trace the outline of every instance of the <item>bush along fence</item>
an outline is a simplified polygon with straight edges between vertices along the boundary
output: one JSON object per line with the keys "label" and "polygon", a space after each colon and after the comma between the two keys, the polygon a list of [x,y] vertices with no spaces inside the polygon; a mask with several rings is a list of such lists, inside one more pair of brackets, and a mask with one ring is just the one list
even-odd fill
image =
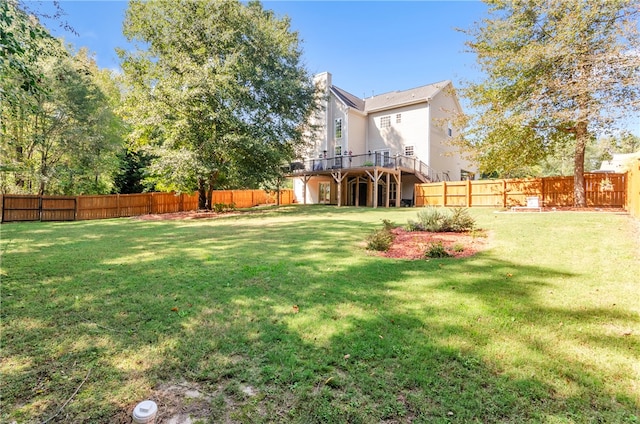
{"label": "bush along fence", "polygon": [[[55,196],[15,195],[7,194],[0,196],[2,205],[1,222],[20,221],[67,221],[101,219],[135,216],[149,214],[162,214],[197,210],[198,204],[198,194],[154,193],[143,193],[141,194],[72,196]],[[215,205],[223,205],[244,208],[265,204],[277,204],[277,192],[269,192],[262,190],[215,190],[211,201]],[[280,205],[292,204],[294,197],[292,189],[280,190]]]}
{"label": "bush along fence", "polygon": [[[454,182],[446,181],[435,183],[419,184],[415,185],[415,206],[439,206],[462,207],[482,206],[503,208],[526,205],[528,197],[537,196],[542,207],[570,207],[574,205],[573,176],[566,177],[551,177],[527,179],[518,179],[463,181]],[[590,173],[585,175],[585,190],[588,207],[626,208],[628,204],[628,174],[606,173]]]}

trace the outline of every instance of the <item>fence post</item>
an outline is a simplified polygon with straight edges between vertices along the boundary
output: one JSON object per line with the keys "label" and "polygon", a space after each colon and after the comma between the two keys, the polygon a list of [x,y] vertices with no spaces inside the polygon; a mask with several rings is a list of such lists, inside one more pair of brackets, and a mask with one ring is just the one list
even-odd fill
{"label": "fence post", "polygon": [[467,207],[471,207],[472,205],[472,201],[471,184],[471,180],[469,179],[467,179],[467,183],[466,188],[467,191],[466,202]]}
{"label": "fence post", "polygon": [[76,196],[74,199],[74,221],[78,220],[77,219],[78,214],[79,196]]}
{"label": "fence post", "polygon": [[506,208],[507,206],[507,201],[508,197],[507,190],[507,181],[505,178],[503,181],[503,206],[501,207]]}
{"label": "fence post", "polygon": [[446,181],[442,181],[442,206],[445,207],[446,207]]}

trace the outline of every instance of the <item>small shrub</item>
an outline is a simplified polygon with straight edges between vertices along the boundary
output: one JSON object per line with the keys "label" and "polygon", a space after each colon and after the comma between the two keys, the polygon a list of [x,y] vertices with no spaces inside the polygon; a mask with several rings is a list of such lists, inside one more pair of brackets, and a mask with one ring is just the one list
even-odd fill
{"label": "small shrub", "polygon": [[367,237],[367,250],[384,251],[388,251],[393,241],[393,234],[388,230],[380,229],[375,231]]}
{"label": "small shrub", "polygon": [[421,224],[420,222],[409,220],[405,228],[408,231],[425,231],[425,230]]}
{"label": "small shrub", "polygon": [[427,207],[425,210],[418,212],[418,222],[422,228],[426,231],[433,232],[440,232],[445,225],[446,217],[447,219],[445,210],[441,210],[437,208],[433,207]]}
{"label": "small shrub", "polygon": [[447,251],[442,242],[432,242],[426,250],[424,256],[430,258],[445,258],[451,256]]}
{"label": "small shrub", "polygon": [[464,250],[464,245],[460,243],[455,243],[452,248],[454,252],[459,253],[463,252]]}
{"label": "small shrub", "polygon": [[449,232],[463,232],[472,230],[475,226],[475,220],[469,214],[467,209],[463,208],[445,209],[441,209],[433,207],[428,207],[418,213],[418,221],[409,220],[406,229],[410,231]]}
{"label": "small shrub", "polygon": [[382,219],[383,228],[375,231],[367,237],[367,250],[385,251],[389,250],[394,238],[392,231],[396,226],[390,220]]}
{"label": "small shrub", "polygon": [[450,223],[451,231],[456,232],[461,232],[470,231],[475,228],[475,219],[469,215],[468,209],[459,207],[452,209],[451,214],[451,218]]}
{"label": "small shrub", "polygon": [[229,204],[221,203],[216,203],[212,205],[212,210],[217,213],[227,212],[235,210],[235,204],[233,203]]}
{"label": "small shrub", "polygon": [[393,230],[396,226],[394,223],[389,220],[385,219],[382,220],[383,225],[383,229],[389,231]]}

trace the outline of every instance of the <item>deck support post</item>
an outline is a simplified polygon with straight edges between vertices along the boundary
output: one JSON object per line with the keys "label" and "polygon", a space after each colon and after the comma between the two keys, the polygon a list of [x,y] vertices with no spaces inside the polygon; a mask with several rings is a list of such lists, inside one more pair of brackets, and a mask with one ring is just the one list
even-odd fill
{"label": "deck support post", "polygon": [[345,178],[349,173],[347,172],[346,171],[343,175],[341,171],[336,171],[338,172],[332,172],[331,174],[334,180],[336,181],[337,185],[338,191],[337,195],[338,207],[342,206],[342,183]]}
{"label": "deck support post", "polygon": [[308,182],[311,178],[311,176],[306,174],[302,176],[303,186],[303,204],[306,205],[307,203],[307,186]]}

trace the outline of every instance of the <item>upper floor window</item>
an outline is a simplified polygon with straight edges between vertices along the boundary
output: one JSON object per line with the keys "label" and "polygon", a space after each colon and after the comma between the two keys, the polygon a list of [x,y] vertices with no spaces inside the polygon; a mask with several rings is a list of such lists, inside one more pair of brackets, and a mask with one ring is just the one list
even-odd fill
{"label": "upper floor window", "polygon": [[402,116],[399,112],[397,115],[396,113],[396,123],[399,124],[400,124],[402,120]]}
{"label": "upper floor window", "polygon": [[339,118],[335,120],[335,138],[338,139],[342,138],[342,118]]}
{"label": "upper floor window", "polygon": [[407,156],[414,156],[414,146],[405,146],[405,151],[404,155]]}
{"label": "upper floor window", "polygon": [[390,116],[382,116],[380,120],[380,127],[383,128],[390,128],[391,124],[391,121]]}
{"label": "upper floor window", "polygon": [[453,133],[453,130],[451,122],[448,122],[447,135],[450,137],[452,137]]}

